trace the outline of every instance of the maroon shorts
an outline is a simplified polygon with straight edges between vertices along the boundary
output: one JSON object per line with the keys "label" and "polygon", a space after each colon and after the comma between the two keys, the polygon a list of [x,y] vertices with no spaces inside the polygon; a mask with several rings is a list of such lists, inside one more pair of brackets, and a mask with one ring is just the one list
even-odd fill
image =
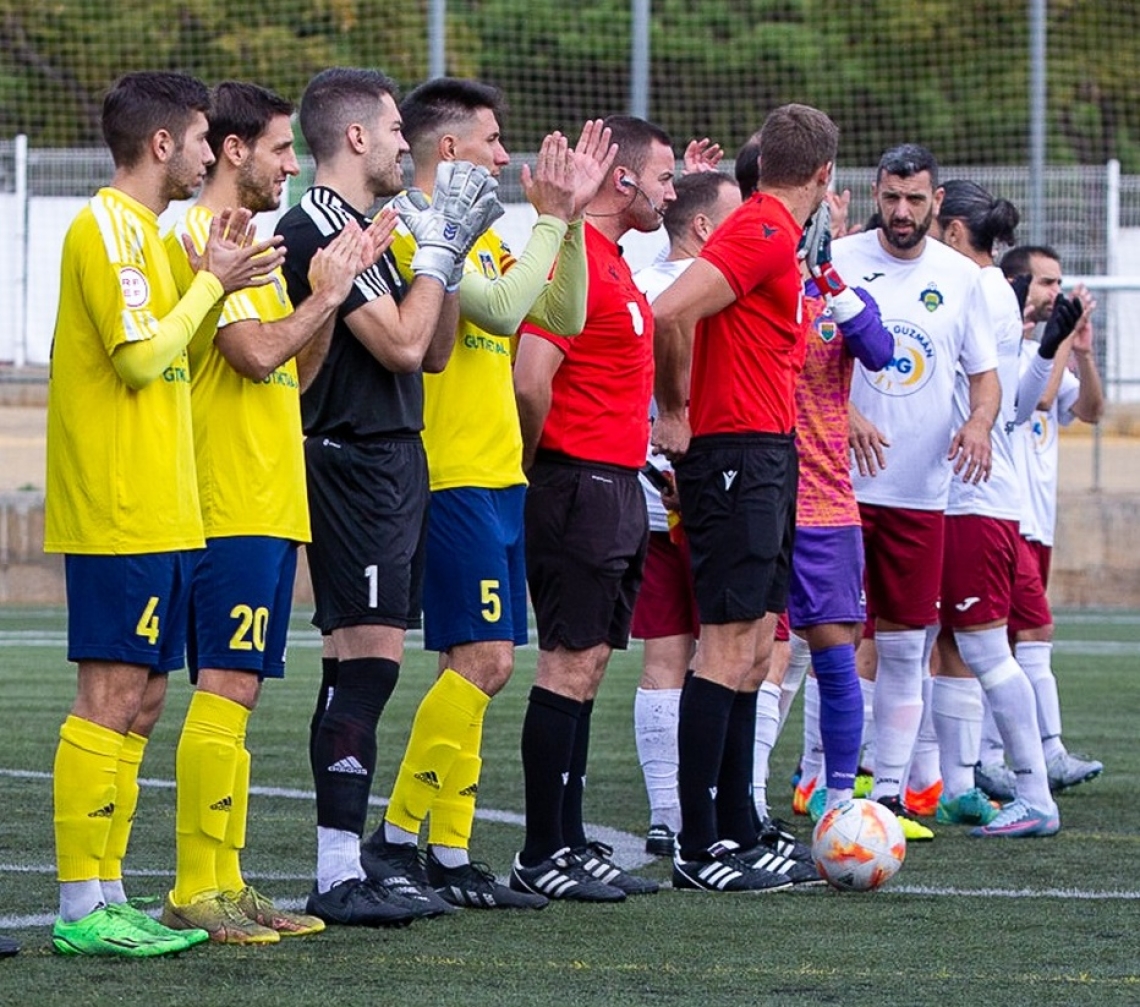
{"label": "maroon shorts", "polygon": [[779,613],[777,621],[774,639],[778,642],[788,642],[790,639],[790,620],[787,611]]}
{"label": "maroon shorts", "polygon": [[866,568],[866,589],[868,620],[880,618],[906,626],[919,627],[938,623],[944,532],[944,516],[942,512],[860,504]]}
{"label": "maroon shorts", "polygon": [[941,620],[943,626],[951,629],[966,628],[1009,619],[1018,559],[1019,526],[1017,521],[974,515],[947,516],[945,524],[945,554],[943,566]]}
{"label": "maroon shorts", "polygon": [[687,634],[699,637],[699,618],[692,577],[687,538],[681,535],[679,544],[675,543],[667,532],[651,532],[641,586],[632,614],[631,636],[645,640]]}
{"label": "maroon shorts", "polygon": [[1009,618],[1009,630],[1012,634],[1051,625],[1053,620],[1046,592],[1051,558],[1051,547],[1019,536],[1018,544],[1017,565]]}

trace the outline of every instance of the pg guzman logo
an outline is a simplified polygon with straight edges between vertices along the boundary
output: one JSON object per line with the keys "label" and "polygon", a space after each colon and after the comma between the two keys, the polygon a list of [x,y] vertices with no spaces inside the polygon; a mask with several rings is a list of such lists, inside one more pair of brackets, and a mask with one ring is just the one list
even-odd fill
{"label": "pg guzman logo", "polygon": [[905,397],[921,390],[933,378],[937,362],[933,343],[926,333],[905,320],[890,320],[883,323],[894,337],[895,347],[892,359],[884,369],[878,372],[862,371],[864,378],[877,392],[893,397]]}
{"label": "pg guzman logo", "polygon": [[1057,441],[1057,432],[1056,425],[1052,422],[1048,412],[1038,410],[1033,413],[1028,426],[1031,436],[1031,442],[1034,452],[1039,455],[1047,453]]}

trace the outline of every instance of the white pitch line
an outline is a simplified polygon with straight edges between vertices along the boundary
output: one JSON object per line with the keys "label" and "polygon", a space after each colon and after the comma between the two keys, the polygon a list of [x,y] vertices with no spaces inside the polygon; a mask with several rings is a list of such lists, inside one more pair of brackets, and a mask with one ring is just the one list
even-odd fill
{"label": "white pitch line", "polygon": [[[615,861],[632,870],[652,862],[656,859],[645,852],[642,837],[603,825],[589,824],[585,827],[593,837],[614,848]],[[250,786],[250,796],[295,800],[314,801],[316,796],[313,790],[260,786]],[[525,827],[525,818],[521,813],[496,809],[476,808],[476,819],[495,823]],[[0,768],[0,777],[24,779],[50,780],[53,774],[43,771]],[[139,785],[159,789],[173,789],[176,784],[173,780],[154,778],[139,778]],[[370,796],[368,804],[372,807],[385,807],[389,804],[386,798]]]}
{"label": "white pitch line", "polygon": [[1087,900],[1091,901],[1110,900],[1140,900],[1140,892],[1128,891],[1088,891],[1077,889],[998,889],[994,888],[970,889],[952,887],[895,885],[891,884],[881,890],[886,893],[893,894],[965,897],[1000,898],[1018,899],[1043,898],[1065,900]]}
{"label": "white pitch line", "polygon": [[[627,869],[634,870],[656,860],[645,852],[643,838],[608,826],[587,824],[586,829],[591,837],[613,847],[615,861]],[[251,786],[250,795],[280,799],[314,801],[314,791],[295,788]],[[0,916],[0,930],[51,926],[55,915],[36,914],[31,916]],[[505,810],[476,808],[476,819],[501,824],[523,827],[526,821],[522,814]],[[35,865],[9,863],[0,865],[0,873],[44,874],[55,875],[55,865],[47,864]],[[251,880],[311,882],[312,874],[259,873],[245,872]],[[0,776],[18,779],[50,780],[53,774],[43,771],[0,768]],[[174,780],[153,778],[139,778],[140,786],[158,789],[174,789]],[[171,870],[144,869],[138,870],[126,869],[124,875],[142,877],[171,877]],[[278,900],[284,908],[299,909],[303,907],[303,900]],[[369,805],[373,807],[386,807],[388,799],[370,796]],[[505,875],[498,880],[506,884]]]}

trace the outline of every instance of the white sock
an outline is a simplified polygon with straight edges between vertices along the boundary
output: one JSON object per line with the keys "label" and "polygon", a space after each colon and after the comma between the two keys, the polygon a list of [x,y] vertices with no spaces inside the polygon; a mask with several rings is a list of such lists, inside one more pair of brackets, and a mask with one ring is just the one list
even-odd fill
{"label": "white sock", "polygon": [[814,676],[809,676],[805,682],[803,691],[804,705],[803,744],[801,763],[801,785],[805,787],[813,781],[822,781],[824,769],[824,752],[819,725],[819,715],[820,705],[818,683]]}
{"label": "white sock", "polygon": [[777,739],[780,723],[780,710],[781,686],[766,681],[760,685],[757,695],[757,709],[754,739],[753,800],[758,816],[762,819],[768,817],[766,789],[769,772],[769,761],[771,752]]}
{"label": "white sock", "polygon": [[364,880],[365,874],[360,863],[360,837],[348,831],[322,827],[317,828],[317,886],[319,892],[327,892],[337,883],[353,878]]}
{"label": "white sock", "polygon": [[939,676],[933,679],[932,696],[933,719],[940,751],[940,764],[943,786],[942,799],[948,801],[958,797],[974,787],[974,767],[978,759],[983,711],[983,691],[977,679]]}
{"label": "white sock", "polygon": [[650,824],[664,824],[675,832],[680,831],[680,808],[677,787],[678,756],[677,747],[677,726],[681,689],[659,689],[653,690],[638,688],[635,695],[634,712],[635,742],[644,779],[650,808]]}
{"label": "white sock", "polygon": [[875,749],[875,780],[871,797],[875,799],[899,796],[904,782],[904,774],[912,753],[922,714],[922,662],[926,636],[925,629],[882,632],[876,634],[878,661],[874,694]]}
{"label": "white sock", "polygon": [[394,824],[389,821],[385,820],[383,827],[385,841],[390,844],[418,846],[419,838],[418,833],[413,833]]}
{"label": "white sock", "polygon": [[789,642],[789,658],[781,686],[778,733],[782,730],[793,702],[804,680],[811,662],[810,648],[804,639],[792,632]]}
{"label": "white sock", "polygon": [[100,883],[104,903],[108,905],[117,904],[125,904],[128,900],[122,879],[115,880],[101,880]]}
{"label": "white sock", "polygon": [[875,681],[860,678],[860,686],[863,698],[864,713],[862,751],[860,766],[874,772],[874,753],[875,747],[874,714],[873,706],[875,685]]}
{"label": "white sock", "polygon": [[986,766],[1005,763],[1005,750],[1001,735],[994,720],[992,710],[988,699],[983,693],[983,717],[981,741],[979,758],[981,765]]}
{"label": "white sock", "polygon": [[98,879],[60,883],[60,897],[59,916],[65,922],[74,922],[105,905],[101,884]]}
{"label": "white sock", "polygon": [[907,776],[907,787],[916,792],[922,792],[937,783],[941,775],[939,759],[939,739],[933,722],[932,697],[934,680],[927,671],[922,682],[923,711]]}
{"label": "white sock", "polygon": [[464,848],[431,844],[430,848],[437,861],[445,868],[457,868],[470,863],[469,851]]}
{"label": "white sock", "polygon": [[1038,726],[1033,689],[1026,674],[1014,658],[1010,649],[1005,625],[974,632],[954,632],[961,658],[978,678],[989,699],[994,718],[1003,739],[1010,766],[1017,778],[1017,795],[1035,808],[1048,812],[1055,807],[1049,788],[1045,763]]}
{"label": "white sock", "polygon": [[1061,740],[1062,730],[1061,715],[1057,682],[1051,667],[1052,642],[1043,641],[1025,641],[1016,644],[1015,657],[1029,679],[1035,694],[1039,728],[1041,732],[1044,754],[1047,761],[1064,754],[1066,750]]}

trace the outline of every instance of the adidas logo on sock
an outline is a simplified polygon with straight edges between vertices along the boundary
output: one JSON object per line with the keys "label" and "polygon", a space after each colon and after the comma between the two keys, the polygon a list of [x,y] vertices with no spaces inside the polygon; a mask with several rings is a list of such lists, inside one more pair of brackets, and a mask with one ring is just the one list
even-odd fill
{"label": "adidas logo on sock", "polygon": [[114,802],[107,804],[103,807],[89,813],[87,817],[94,818],[112,818],[115,808]]}
{"label": "adidas logo on sock", "polygon": [[327,772],[354,775],[368,775],[368,771],[355,756],[350,755],[343,758],[334,763],[327,768]]}
{"label": "adidas logo on sock", "polygon": [[468,797],[477,797],[478,793],[478,783],[474,783],[459,791],[459,796]]}
{"label": "adidas logo on sock", "polygon": [[210,810],[215,811],[220,811],[229,812],[232,808],[232,796],[227,795],[226,797],[210,805]]}
{"label": "adidas logo on sock", "polygon": [[426,771],[414,774],[414,778],[419,782],[423,783],[436,790],[440,790],[440,784],[437,776],[435,772],[431,770]]}

